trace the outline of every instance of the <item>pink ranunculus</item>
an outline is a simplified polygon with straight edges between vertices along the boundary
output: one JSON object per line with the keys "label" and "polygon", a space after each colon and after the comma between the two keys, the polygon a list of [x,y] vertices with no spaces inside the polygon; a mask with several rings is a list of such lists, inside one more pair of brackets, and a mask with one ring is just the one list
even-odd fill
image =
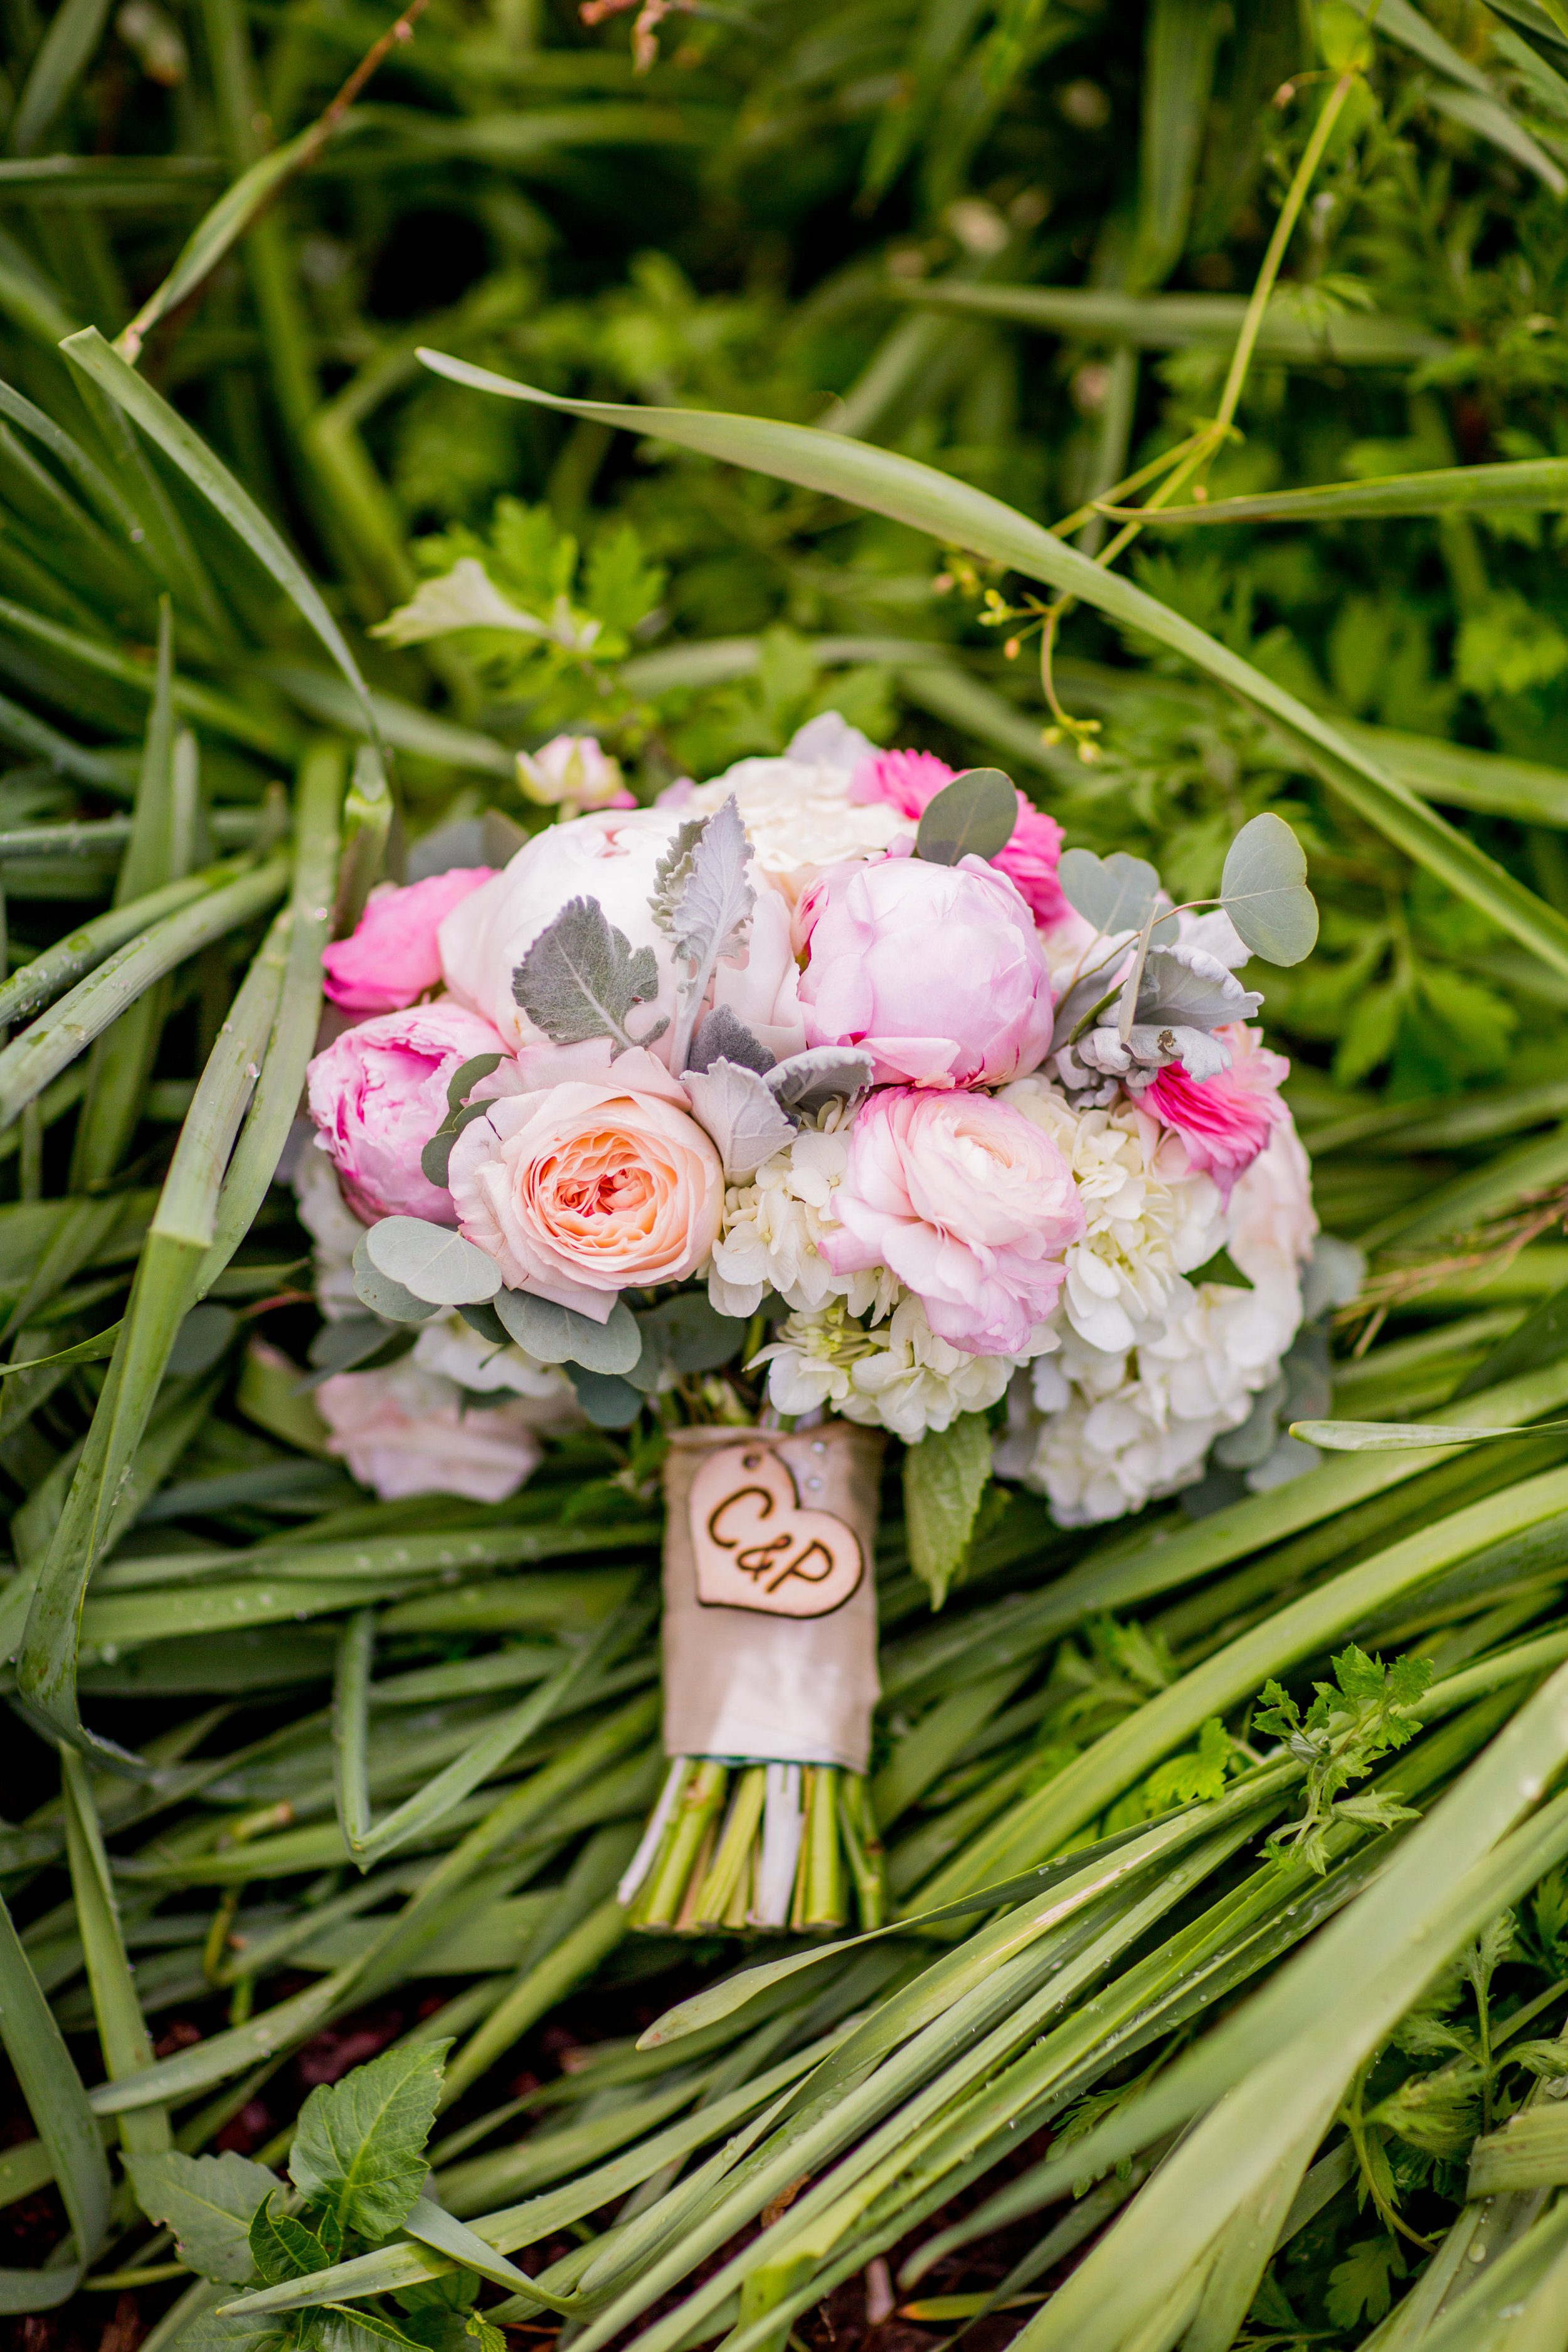
{"label": "pink ranunculus", "polygon": [[452,868],[402,888],[385,885],[373,893],[353,934],[322,950],[326,996],[346,1012],[361,1018],[402,1009],[436,986],[442,977],[437,932],[442,920],[458,903],[491,877],[491,867]]}
{"label": "pink ranunculus", "polygon": [[[606,1321],[621,1288],[679,1282],[697,1271],[717,1238],[725,1193],[721,1166],[712,1144],[687,1109],[685,1093],[651,1055],[635,1048],[608,1064],[607,1043],[595,1040],[589,1047],[536,1048],[524,1056],[523,1079],[544,1079],[557,1053],[561,1077],[505,1097],[466,1129],[452,1150],[449,1176],[460,1232],[499,1263],[506,1285]],[[603,1076],[580,1075],[596,1045],[607,1066]]]}
{"label": "pink ranunculus", "polygon": [[[1020,790],[1017,822],[1008,842],[991,862],[1014,881],[1041,927],[1056,922],[1067,908],[1057,877],[1064,835],[1055,819],[1037,809]],[[852,803],[886,803],[916,824],[931,801],[956,772],[933,753],[905,750],[880,752],[857,768],[848,793]]]}
{"label": "pink ranunculus", "polygon": [[1005,1083],[1037,1067],[1049,1046],[1053,1016],[1049,977],[1030,912],[1010,880],[984,860],[967,856],[955,867],[895,855],[874,863],[840,865],[814,884],[797,909],[797,929],[809,956],[798,986],[808,1045],[862,1045],[872,1056],[877,1082],[943,1087]]}
{"label": "pink ranunculus", "polygon": [[[364,1222],[403,1213],[452,1225],[458,1221],[448,1191],[430,1182],[421,1170],[421,1152],[447,1115],[447,1083],[465,1061],[488,1053],[506,1054],[503,1041],[484,1019],[448,1000],[381,1015],[345,1032],[309,1064],[306,1103],[321,1144],[335,1163],[344,1198]],[[481,1091],[497,1085],[494,1079],[481,1082]]]}
{"label": "pink ranunculus", "polygon": [[449,1494],[489,1504],[506,1500],[522,1486],[543,1456],[529,1401],[465,1408],[462,1393],[455,1382],[405,1360],[378,1370],[338,1374],[320,1384],[315,1398],[331,1432],[328,1450],[346,1463],[353,1477],[385,1501],[428,1494]]}
{"label": "pink ranunculus", "polygon": [[1086,1231],[1084,1214],[1068,1165],[1054,1142],[1019,1111],[988,1095],[891,1088],[872,1094],[855,1117],[845,1176],[831,1202],[838,1222],[819,1241],[822,1254],[837,1275],[885,1265],[920,1300],[932,1331],[953,1346],[976,1355],[1023,1355],[1054,1304],[1065,1275],[1060,1255]]}
{"label": "pink ranunculus", "polygon": [[1274,1129],[1289,1118],[1279,1091],[1289,1071],[1289,1060],[1263,1046],[1259,1032],[1231,1023],[1215,1032],[1232,1049],[1231,1067],[1203,1082],[1194,1081],[1178,1062],[1165,1066],[1138,1098],[1139,1106],[1181,1136],[1192,1168],[1213,1176],[1225,1196],[1267,1145]]}

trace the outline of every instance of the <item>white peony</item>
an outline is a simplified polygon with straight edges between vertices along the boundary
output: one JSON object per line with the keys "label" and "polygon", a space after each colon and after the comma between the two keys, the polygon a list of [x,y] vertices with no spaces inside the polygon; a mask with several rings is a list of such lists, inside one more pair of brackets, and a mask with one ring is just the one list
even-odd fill
{"label": "white peony", "polygon": [[984,1411],[1004,1394],[1016,1359],[966,1355],[932,1333],[919,1300],[905,1295],[886,1321],[869,1328],[853,1319],[846,1301],[834,1299],[817,1312],[791,1315],[776,1339],[758,1359],[770,1362],[769,1397],[779,1412],[794,1415],[826,1409],[863,1424],[884,1427],[907,1444],[914,1444],[930,1430],[943,1431],[962,1413]]}
{"label": "white peony", "polygon": [[[1272,1385],[1302,1318],[1301,1272],[1316,1231],[1307,1157],[1292,1127],[1285,1125],[1238,1181],[1204,1257],[1222,1244],[1253,1286],[1170,1284],[1168,1316],[1142,1323],[1126,1347],[1095,1346],[1073,1319],[1063,1292],[1061,1349],[1018,1376],[1009,1399],[1009,1430],[996,1450],[997,1468],[1047,1494],[1058,1521],[1076,1526],[1111,1519],[1197,1480],[1215,1438],[1248,1420],[1257,1396]],[[1171,1255],[1194,1267],[1191,1239]],[[1209,1180],[1187,1178],[1170,1186],[1176,1193]]]}
{"label": "white peony", "polygon": [[538,1429],[582,1425],[583,1418],[570,1379],[560,1366],[541,1364],[515,1343],[499,1346],[474,1330],[455,1309],[439,1314],[420,1327],[411,1360],[420,1368],[450,1380],[468,1391],[483,1395],[507,1391],[530,1403],[529,1424]]}
{"label": "white peony", "polygon": [[846,860],[866,857],[885,850],[898,835],[910,832],[910,821],[883,803],[856,803],[847,795],[856,768],[877,752],[868,739],[830,711],[801,729],[783,757],[750,757],[682,797],[679,814],[710,813],[732,793],[754,848],[758,869],[794,902],[820,871]]}
{"label": "white peony", "polygon": [[[654,921],[650,902],[658,866],[682,818],[676,809],[603,810],[545,828],[519,849],[504,869],[464,899],[439,926],[439,948],[446,983],[460,1003],[483,1013],[515,1052],[545,1041],[515,1001],[512,976],[530,946],[573,899],[595,898],[634,952],[645,947],[653,951],[659,976],[658,995],[633,1007],[628,1026],[635,1037],[646,1036],[663,1017],[672,1024],[649,1048],[659,1060],[667,1059],[672,1037],[678,980],[671,941]],[[715,976],[711,1002],[730,1005],[779,1059],[804,1048],[805,1031],[795,997],[795,971],[786,908],[769,904],[765,883],[759,893],[743,964],[721,963]]]}

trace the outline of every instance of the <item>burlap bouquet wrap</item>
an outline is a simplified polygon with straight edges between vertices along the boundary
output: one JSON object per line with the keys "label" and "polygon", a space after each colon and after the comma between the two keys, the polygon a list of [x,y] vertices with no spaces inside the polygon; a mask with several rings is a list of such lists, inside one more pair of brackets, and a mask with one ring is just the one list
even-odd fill
{"label": "burlap bouquet wrap", "polygon": [[883,1915],[879,1849],[865,1780],[878,1685],[875,1549],[883,1437],[879,1433],[837,1421],[796,1432],[705,1427],[674,1433],[665,1465],[666,1524],[663,1576],[664,1742],[671,1774],[621,1890],[638,1926],[776,1928],[833,1925],[854,1900],[867,1926]]}

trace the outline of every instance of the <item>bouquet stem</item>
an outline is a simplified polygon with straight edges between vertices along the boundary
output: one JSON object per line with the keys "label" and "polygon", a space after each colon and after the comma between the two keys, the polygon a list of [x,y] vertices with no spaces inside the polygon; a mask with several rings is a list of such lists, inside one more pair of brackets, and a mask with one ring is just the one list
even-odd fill
{"label": "bouquet stem", "polygon": [[706,1758],[677,1758],[644,1843],[620,1886],[631,1927],[646,1931],[696,1933],[764,1931],[806,1933],[843,1927],[854,1916],[863,1930],[884,1925],[888,1907],[883,1860],[864,1776],[835,1766],[726,1762]]}

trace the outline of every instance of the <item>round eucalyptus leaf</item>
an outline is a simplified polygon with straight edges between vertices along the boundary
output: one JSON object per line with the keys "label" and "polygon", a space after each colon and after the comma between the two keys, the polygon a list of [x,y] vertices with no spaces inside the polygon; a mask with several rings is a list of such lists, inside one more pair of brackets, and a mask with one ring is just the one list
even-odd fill
{"label": "round eucalyptus leaf", "polygon": [[432,1137],[423,1147],[420,1162],[422,1171],[428,1181],[442,1188],[447,1185],[450,1152],[457,1139],[456,1129],[442,1129]]}
{"label": "round eucalyptus leaf", "polygon": [[1225,860],[1220,899],[1237,933],[1251,950],[1269,962],[1284,967],[1301,961],[1310,951],[1318,937],[1319,920],[1316,904],[1305,883],[1307,858],[1291,827],[1277,815],[1267,811],[1248,822],[1237,835]]}
{"label": "round eucalyptus leaf", "polygon": [[405,1287],[415,1297],[441,1307],[489,1301],[500,1287],[500,1272],[492,1258],[449,1228],[411,1216],[387,1217],[368,1231],[365,1241],[370,1262],[378,1273]]}
{"label": "round eucalyptus leaf", "polygon": [[520,1291],[501,1288],[494,1297],[494,1308],[512,1339],[538,1362],[573,1364],[601,1375],[624,1375],[637,1366],[642,1351],[642,1333],[624,1301],[617,1299],[606,1322],[601,1324],[588,1316]]}
{"label": "round eucalyptus leaf", "polygon": [[1017,792],[1010,778],[999,770],[987,767],[965,771],[952,778],[929,803],[920,820],[916,844],[917,856],[929,862],[955,866],[966,854],[993,858],[1008,844],[1018,820]]}
{"label": "round eucalyptus leaf", "polygon": [[508,1345],[510,1336],[491,1303],[467,1303],[460,1306],[458,1311],[466,1324],[484,1339],[498,1347]]}
{"label": "round eucalyptus leaf", "polygon": [[295,1394],[310,1393],[326,1381],[350,1370],[376,1370],[398,1360],[412,1349],[417,1338],[416,1327],[407,1323],[390,1328],[381,1316],[351,1317],[322,1327],[310,1347],[309,1359],[315,1370],[295,1385]]}
{"label": "round eucalyptus leaf", "polygon": [[704,1293],[694,1291],[672,1297],[637,1317],[646,1354],[655,1351],[680,1372],[692,1373],[714,1370],[732,1359],[744,1341],[745,1323],[719,1313]]}
{"label": "round eucalyptus leaf", "polygon": [[1157,870],[1146,861],[1119,851],[1103,859],[1089,850],[1078,846],[1063,853],[1058,866],[1058,884],[1072,908],[1100,932],[1110,935],[1142,929],[1158,900],[1160,885]]}
{"label": "round eucalyptus leaf", "polygon": [[382,1274],[370,1258],[368,1248],[369,1234],[365,1234],[356,1244],[353,1263],[353,1279],[357,1297],[373,1314],[396,1323],[417,1323],[429,1319],[437,1311],[435,1305],[416,1297],[400,1283]]}
{"label": "round eucalyptus leaf", "polygon": [[612,1429],[628,1428],[641,1411],[643,1399],[638,1390],[625,1379],[604,1375],[574,1364],[569,1370],[580,1406],[595,1426]]}

